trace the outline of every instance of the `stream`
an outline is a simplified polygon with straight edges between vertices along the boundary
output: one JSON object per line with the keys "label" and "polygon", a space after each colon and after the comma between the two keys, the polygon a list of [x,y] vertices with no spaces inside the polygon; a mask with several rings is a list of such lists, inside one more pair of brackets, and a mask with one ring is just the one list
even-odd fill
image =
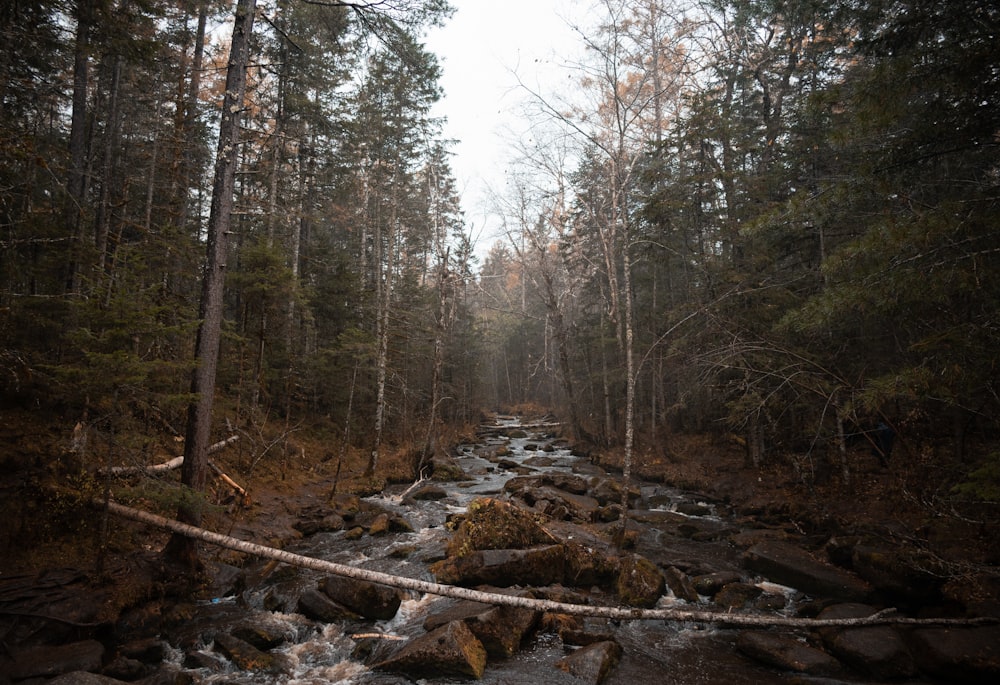
{"label": "stream", "polygon": [[[456,600],[410,593],[392,620],[321,623],[296,612],[295,599],[322,579],[322,573],[281,566],[237,594],[200,603],[182,629],[169,637],[173,647],[168,660],[203,683],[317,685],[321,683],[385,684],[414,682],[404,676],[372,670],[356,655],[357,635],[377,633],[400,643],[423,633],[423,620]],[[577,474],[587,477],[605,475],[600,467],[573,453],[543,429],[519,430],[517,418],[506,418],[481,444],[460,446],[455,459],[470,479],[451,483],[433,483],[447,491],[441,499],[415,501],[400,496],[405,485],[368,500],[406,519],[413,531],[353,539],[344,530],[314,533],[286,547],[288,551],[335,562],[434,582],[428,563],[438,557],[451,534],[445,526],[448,516],[463,513],[471,500],[480,497],[506,498],[503,487],[512,477],[527,473]],[[624,685],[647,682],[747,684],[809,682],[809,677],[773,669],[748,658],[735,649],[738,630],[658,620],[608,622],[602,619],[586,619],[593,631],[610,633],[622,648],[621,660],[603,682]],[[740,552],[727,535],[676,535],[677,521],[684,517],[700,532],[736,528],[726,508],[691,494],[657,484],[641,483],[636,510],[649,513],[639,518],[640,533],[635,551],[659,565],[747,573],[740,568]],[[490,659],[481,682],[492,685],[581,683],[576,677],[554,667],[572,648],[551,632],[539,631],[508,659]],[[283,644],[271,650],[277,665],[268,671],[241,671],[213,648],[213,635],[250,624],[283,636]],[[756,578],[749,578],[777,601],[775,611],[790,613],[802,595],[791,589]],[[674,607],[703,608],[676,598],[668,588],[656,608]],[[259,577],[266,564],[254,562],[245,570],[248,578]],[[454,678],[420,679],[422,683],[465,682]],[[502,461],[494,456],[501,449]]]}

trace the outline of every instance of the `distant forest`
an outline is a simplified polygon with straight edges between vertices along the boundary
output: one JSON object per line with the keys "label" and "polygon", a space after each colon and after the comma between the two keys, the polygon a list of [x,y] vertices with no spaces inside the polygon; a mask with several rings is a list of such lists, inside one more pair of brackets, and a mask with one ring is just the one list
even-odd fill
{"label": "distant forest", "polygon": [[[491,207],[507,237],[486,249],[473,243],[449,161],[449,144],[431,110],[440,93],[438,58],[423,45],[427,30],[452,14],[444,0],[6,0],[0,7],[0,386],[4,405],[57,411],[69,427],[79,422],[104,432],[185,432],[200,386],[193,386],[209,276],[216,267],[224,277],[211,435],[224,436],[227,420],[245,426],[311,427],[374,456],[387,445],[429,445],[440,426],[473,425],[484,411],[535,405],[558,413],[577,440],[624,451],[626,468],[652,449],[669,455],[677,435],[710,434],[738,442],[754,465],[786,460],[804,471],[823,458],[850,479],[845,452],[862,444],[888,451],[874,430],[896,437],[891,458],[935,465],[951,497],[997,501],[1000,488],[1000,5],[988,0],[602,0],[579,31],[582,57],[567,60],[568,93],[523,88],[523,115],[533,134],[511,143],[512,171]],[[252,26],[242,63],[229,40],[242,17]]]}

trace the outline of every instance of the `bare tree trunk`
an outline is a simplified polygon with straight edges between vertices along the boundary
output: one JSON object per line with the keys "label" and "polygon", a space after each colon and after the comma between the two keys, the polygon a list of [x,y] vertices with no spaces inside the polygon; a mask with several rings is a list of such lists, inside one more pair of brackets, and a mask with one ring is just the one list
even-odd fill
{"label": "bare tree trunk", "polygon": [[178,221],[178,225],[183,228],[187,226],[191,202],[189,197],[191,178],[194,166],[193,151],[186,143],[187,138],[193,134],[197,117],[197,109],[204,52],[204,48],[207,19],[207,0],[201,0],[198,5],[198,23],[194,49],[194,54],[191,66],[191,74],[185,109],[185,114],[182,126],[182,140],[180,144],[184,146],[181,159],[180,200],[180,211]]}
{"label": "bare tree trunk", "polygon": [[[200,307],[201,322],[196,341],[196,366],[192,378],[191,391],[195,398],[189,406],[182,478],[182,483],[196,493],[203,492],[207,480],[209,447],[217,365],[220,346],[225,272],[228,240],[232,212],[240,119],[245,93],[247,67],[256,0],[238,0],[235,17],[223,105],[207,240],[207,263],[203,279]],[[200,567],[196,546],[190,538],[174,534],[164,551],[165,556],[194,570]],[[196,502],[188,501],[178,506],[178,520],[193,525],[200,525],[202,510]]]}
{"label": "bare tree trunk", "polygon": [[67,208],[66,219],[69,232],[73,239],[74,248],[69,267],[70,274],[67,285],[70,292],[79,293],[81,286],[81,276],[84,247],[86,243],[83,216],[86,159],[87,155],[87,103],[89,86],[90,32],[93,22],[94,0],[78,0],[76,16],[77,24],[74,53],[72,110],[69,147],[70,165],[67,181]]}
{"label": "bare tree trunk", "polygon": [[395,246],[397,230],[396,202],[394,197],[390,220],[387,229],[388,233],[385,238],[386,252],[384,260],[384,275],[378,278],[377,289],[377,318],[376,395],[376,405],[372,447],[365,473],[368,478],[373,477],[379,461],[386,414],[386,390],[391,303],[392,299]]}
{"label": "bare tree trunk", "polygon": [[111,221],[110,214],[111,197],[115,174],[117,151],[121,144],[119,140],[118,106],[122,64],[122,57],[114,54],[108,97],[108,111],[103,144],[101,164],[100,191],[95,220],[95,233],[94,242],[96,250],[98,278],[103,278],[106,272],[108,257],[108,239]]}

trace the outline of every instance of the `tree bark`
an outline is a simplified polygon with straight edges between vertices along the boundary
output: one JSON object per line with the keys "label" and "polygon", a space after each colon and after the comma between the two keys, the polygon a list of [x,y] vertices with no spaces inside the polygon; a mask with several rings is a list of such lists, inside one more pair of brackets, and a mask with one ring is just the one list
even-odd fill
{"label": "tree bark", "polygon": [[67,181],[67,203],[66,220],[69,233],[73,240],[74,248],[71,258],[67,287],[71,293],[79,293],[81,286],[81,275],[85,242],[83,219],[86,156],[87,152],[86,119],[89,84],[90,32],[93,21],[93,0],[78,0],[76,13],[77,25],[74,51],[73,88],[70,139],[69,143],[70,165]]}
{"label": "tree bark", "polygon": [[[256,0],[238,0],[231,43],[216,162],[207,239],[207,262],[203,278],[200,311],[201,322],[196,341],[196,366],[192,378],[191,391],[196,399],[189,405],[182,476],[182,483],[197,493],[204,491],[208,469],[208,452],[223,313],[223,298],[228,239],[232,212],[240,118],[245,92],[247,67]],[[196,545],[190,538],[175,533],[164,551],[165,556],[193,571],[200,568]],[[187,524],[200,525],[202,508],[196,503],[182,503],[178,508],[178,519]]]}

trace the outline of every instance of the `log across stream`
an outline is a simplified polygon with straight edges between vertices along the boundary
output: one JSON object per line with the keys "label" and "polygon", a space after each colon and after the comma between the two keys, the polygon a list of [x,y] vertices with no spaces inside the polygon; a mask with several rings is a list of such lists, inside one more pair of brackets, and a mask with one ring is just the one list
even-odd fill
{"label": "log across stream", "polygon": [[[194,528],[111,503],[111,513],[253,555],[260,560],[246,565],[246,586],[197,606],[191,619],[166,634],[175,666],[208,683],[394,683],[474,680],[442,666],[438,674],[372,666],[423,638],[438,617],[472,604],[507,607],[541,616],[511,653],[489,658],[477,681],[489,683],[669,682],[690,683],[788,683],[790,677],[832,677],[867,682],[905,678],[910,682],[934,682],[940,674],[921,646],[943,642],[935,631],[964,630],[968,664],[956,666],[969,682],[995,674],[974,645],[1000,638],[995,618],[917,618],[876,603],[863,607],[846,572],[802,560],[801,577],[781,568],[771,531],[729,521],[725,506],[655,484],[640,484],[630,526],[637,534],[633,555],[649,560],[671,581],[652,607],[625,606],[607,587],[460,587],[439,583],[431,571],[453,533],[446,524],[477,498],[528,498],[533,509],[550,511],[549,529],[556,538],[594,548],[613,523],[582,526],[581,517],[601,520],[596,509],[584,514],[578,509],[599,506],[599,485],[616,479],[552,441],[547,425],[523,426],[510,417],[483,431],[481,444],[463,446],[454,461],[468,477],[453,481],[427,483],[434,496],[418,499],[420,487],[368,499],[365,504],[409,525],[374,535],[373,527],[316,525],[295,545],[281,551]],[[324,616],[310,601],[328,601],[322,592],[330,576],[355,578],[399,589],[401,601],[391,616],[368,620],[356,615]],[[251,633],[272,635],[263,660],[249,660],[232,646]],[[597,644],[611,645],[603,662],[567,661]],[[559,490],[581,482],[589,484],[588,493]],[[713,579],[719,588],[691,590]],[[877,663],[864,663],[867,648]],[[720,599],[726,592],[746,599]],[[868,644],[852,646],[851,635]],[[799,578],[805,590],[787,582]]]}

